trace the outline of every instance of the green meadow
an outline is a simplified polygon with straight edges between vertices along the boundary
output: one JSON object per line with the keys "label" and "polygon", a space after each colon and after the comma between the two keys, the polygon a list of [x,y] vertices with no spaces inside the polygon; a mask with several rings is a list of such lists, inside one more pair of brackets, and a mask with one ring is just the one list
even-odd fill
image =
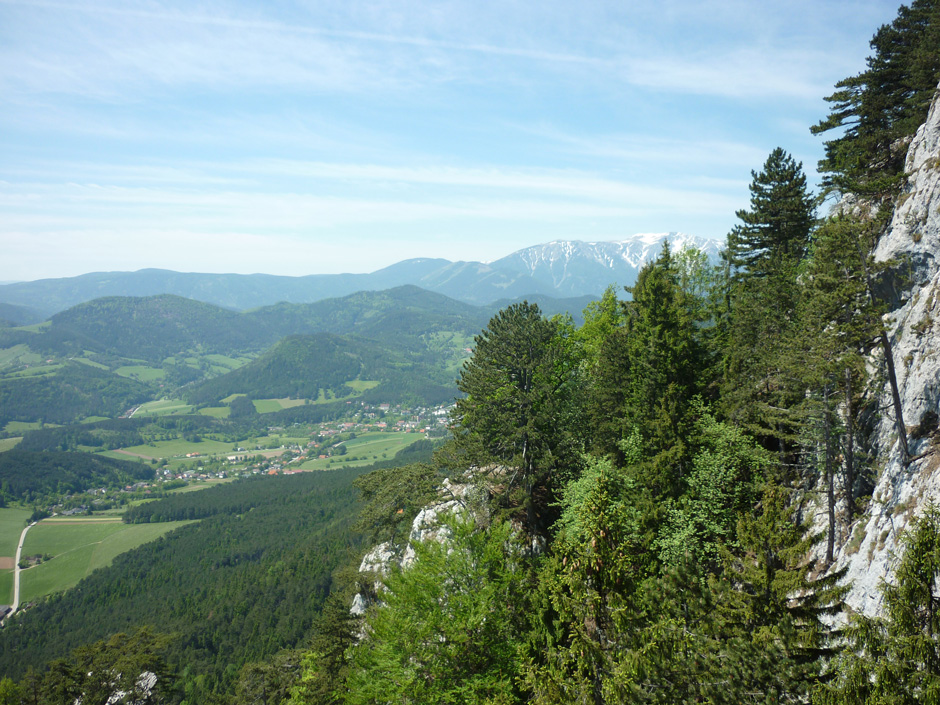
{"label": "green meadow", "polygon": [[21,572],[21,600],[31,600],[72,587],[97,568],[108,566],[116,556],[157,538],[174,529],[192,522],[174,522],[130,525],[122,523],[119,518],[88,518],[60,519],[54,518],[42,522],[30,529],[23,550],[24,555],[52,555],[51,559]]}
{"label": "green meadow", "polygon": [[199,414],[216,418],[227,418],[230,414],[231,409],[227,406],[223,406],[221,407],[206,407],[199,409]]}
{"label": "green meadow", "polygon": [[171,458],[184,456],[190,453],[197,453],[203,456],[227,455],[232,453],[232,444],[228,442],[216,441],[208,439],[197,442],[188,441],[182,438],[178,439],[155,441],[151,444],[138,445],[120,449],[127,452],[107,451],[100,454],[110,457],[127,460],[129,455],[147,458]]}
{"label": "green meadow", "polygon": [[85,357],[81,357],[77,358],[74,358],[76,361],[86,365],[97,369],[106,370],[111,369],[106,365],[102,364]]}
{"label": "green meadow", "polygon": [[124,366],[118,367],[115,371],[118,375],[144,382],[150,382],[163,379],[165,374],[163,369],[142,365],[135,365],[133,366]]}
{"label": "green meadow", "polygon": [[270,399],[252,400],[257,411],[261,414],[274,412],[289,408],[306,405],[306,399],[300,399],[283,398],[279,399]]}
{"label": "green meadow", "polygon": [[30,351],[29,347],[25,344],[20,344],[8,348],[0,349],[0,367],[7,366],[13,364],[37,364],[41,359],[39,355]]}
{"label": "green meadow", "polygon": [[14,572],[13,570],[0,570],[0,604],[11,605],[13,598]]}
{"label": "green meadow", "polygon": [[348,452],[342,456],[334,456],[330,458],[309,460],[300,465],[300,469],[311,470],[318,470],[342,467],[352,467],[370,464],[378,460],[393,458],[399,451],[423,437],[421,434],[404,432],[373,432],[363,434],[354,439],[344,442]]}
{"label": "green meadow", "polygon": [[[20,535],[26,525],[26,521],[32,512],[30,509],[14,508],[7,507],[0,509],[0,557],[14,559]],[[13,569],[0,569],[0,604],[11,604],[13,597]]]}
{"label": "green meadow", "polygon": [[19,537],[26,525],[26,521],[32,513],[31,509],[12,507],[0,508],[0,557],[14,557]]}
{"label": "green meadow", "polygon": [[3,451],[9,450],[14,447],[22,440],[22,436],[13,437],[0,439],[0,452],[5,452]]}
{"label": "green meadow", "polygon": [[177,399],[163,399],[155,401],[148,402],[140,406],[134,416],[159,416],[177,414],[187,414],[193,412],[193,406]]}
{"label": "green meadow", "polygon": [[[5,426],[3,430],[7,433],[22,433],[33,430],[37,430],[43,428],[43,423],[35,422],[10,421]],[[54,426],[54,424],[47,424],[47,426]]]}

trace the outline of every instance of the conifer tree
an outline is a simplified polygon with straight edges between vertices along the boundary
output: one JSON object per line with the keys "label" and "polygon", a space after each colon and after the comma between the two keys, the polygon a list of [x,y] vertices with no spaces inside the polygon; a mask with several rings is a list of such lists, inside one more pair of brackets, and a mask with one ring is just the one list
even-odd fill
{"label": "conifer tree", "polygon": [[752,171],[752,181],[750,185],[750,210],[738,210],[735,215],[743,222],[733,229],[728,238],[728,248],[733,266],[743,276],[750,278],[781,277],[795,277],[795,266],[805,257],[810,241],[809,236],[815,220],[814,199],[808,190],[802,166],[779,146],[770,153],[760,173]]}
{"label": "conifer tree", "polygon": [[834,661],[831,682],[818,687],[813,702],[819,705],[908,705],[940,702],[940,562],[940,513],[935,505],[928,505],[923,515],[914,521],[902,538],[903,554],[891,580],[882,585],[884,604],[883,617],[855,616],[847,630],[847,644],[839,659]]}
{"label": "conifer tree", "polygon": [[727,246],[728,280],[727,322],[722,324],[726,331],[721,338],[725,345],[722,407],[729,417],[741,424],[768,447],[778,450],[781,467],[790,463],[795,436],[790,410],[802,392],[788,374],[785,343],[791,332],[799,291],[797,276],[810,245],[815,216],[813,199],[807,188],[802,166],[778,147],[770,155],[760,173],[754,173],[751,186],[751,208],[736,213],[742,222],[729,233]]}
{"label": "conifer tree", "polygon": [[553,494],[563,483],[553,476],[560,472],[572,472],[578,463],[569,420],[579,358],[571,341],[571,329],[560,320],[544,318],[537,305],[524,303],[510,305],[493,317],[484,331],[475,338],[476,347],[472,358],[464,364],[457,387],[465,396],[458,399],[452,415],[456,456],[463,465],[498,463],[509,467],[509,492],[503,494],[502,501],[524,505],[529,531],[540,531],[550,525]]}
{"label": "conifer tree", "polygon": [[687,441],[690,402],[698,391],[699,372],[706,357],[698,336],[696,313],[702,309],[680,286],[667,243],[659,257],[642,268],[633,287],[627,288],[633,299],[623,303],[625,324],[610,336],[601,350],[601,359],[594,387],[595,397],[591,407],[598,451],[612,455],[620,464],[625,461],[619,444],[635,433],[642,439],[643,460],[636,468],[639,480],[657,497],[676,494],[683,472],[687,472],[689,459]]}
{"label": "conifer tree", "polygon": [[924,119],[940,78],[940,3],[936,0],[915,0],[908,6],[902,5],[894,22],[880,27],[869,43],[874,53],[868,58],[866,70],[855,76],[844,79],[836,84],[836,91],[825,99],[833,106],[830,114],[811,129],[814,135],[842,129],[841,135],[825,143],[826,155],[818,167],[825,173],[824,184],[827,188],[876,198],[893,193],[901,183],[907,137],[913,134]]}
{"label": "conifer tree", "polygon": [[806,524],[797,521],[788,493],[782,488],[769,483],[765,488],[759,509],[755,514],[742,516],[737,535],[742,549],[729,568],[744,600],[739,618],[756,643],[783,649],[794,668],[792,676],[795,687],[801,688],[819,675],[823,659],[834,653],[832,618],[842,610],[846,588],[839,583],[846,570],[815,576],[818,568],[808,557],[819,536],[811,534]]}

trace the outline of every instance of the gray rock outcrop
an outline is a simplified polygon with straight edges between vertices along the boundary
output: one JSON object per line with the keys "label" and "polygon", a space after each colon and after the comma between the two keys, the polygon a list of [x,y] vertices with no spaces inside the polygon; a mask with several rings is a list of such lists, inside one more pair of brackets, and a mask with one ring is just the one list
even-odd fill
{"label": "gray rock outcrop", "polygon": [[[940,414],[940,97],[938,93],[927,118],[910,143],[905,168],[909,176],[907,190],[900,196],[889,226],[879,242],[874,257],[879,261],[895,260],[906,277],[895,283],[897,306],[885,319],[892,342],[900,394],[913,462],[904,465],[887,383],[879,390],[881,415],[876,423],[872,441],[877,482],[868,512],[847,529],[836,559],[836,568],[846,567],[852,586],[847,601],[851,608],[871,615],[879,612],[881,604],[880,582],[889,579],[900,552],[899,536],[929,501],[940,503],[940,439],[937,435],[937,419]],[[873,370],[881,367],[877,353],[872,359]]]}
{"label": "gray rock outcrop", "polygon": [[469,477],[465,482],[457,483],[445,478],[440,487],[437,500],[423,508],[414,518],[408,540],[404,545],[397,545],[391,542],[384,542],[372,548],[362,559],[359,572],[373,581],[371,594],[367,590],[356,594],[350,610],[353,615],[362,615],[383,589],[381,579],[397,566],[405,570],[415,562],[414,544],[431,540],[445,542],[451,533],[446,521],[451,518],[472,518],[478,522],[488,520],[486,500],[489,490]]}

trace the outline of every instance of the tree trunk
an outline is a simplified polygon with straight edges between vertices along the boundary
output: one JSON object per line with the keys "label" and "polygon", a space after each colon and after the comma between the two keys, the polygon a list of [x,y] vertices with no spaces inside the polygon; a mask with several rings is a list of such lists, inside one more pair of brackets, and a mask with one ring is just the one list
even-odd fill
{"label": "tree trunk", "polygon": [[884,352],[895,414],[895,422],[902,452],[902,462],[905,466],[909,465],[911,458],[908,446],[906,428],[903,417],[903,413],[894,364],[892,347],[886,330],[882,327],[881,336],[881,341]]}
{"label": "tree trunk", "polygon": [[824,435],[825,439],[824,446],[825,458],[824,462],[827,485],[828,525],[828,530],[826,554],[826,566],[833,564],[834,559],[835,525],[835,500],[832,443],[831,420],[829,402],[829,390],[828,385],[824,388]]}
{"label": "tree trunk", "polygon": [[855,476],[854,453],[854,414],[852,394],[852,373],[850,367],[845,367],[845,374],[846,431],[845,456],[845,491],[847,511],[847,523],[851,523],[854,516],[854,490]]}
{"label": "tree trunk", "polygon": [[[910,455],[908,447],[906,430],[893,359],[893,350],[886,330],[882,322],[880,336],[892,393],[896,427],[899,437],[902,453],[902,462],[906,467],[910,462]],[[854,240],[866,279],[866,290],[870,301],[875,301],[873,284],[866,257],[862,252],[857,239]]]}

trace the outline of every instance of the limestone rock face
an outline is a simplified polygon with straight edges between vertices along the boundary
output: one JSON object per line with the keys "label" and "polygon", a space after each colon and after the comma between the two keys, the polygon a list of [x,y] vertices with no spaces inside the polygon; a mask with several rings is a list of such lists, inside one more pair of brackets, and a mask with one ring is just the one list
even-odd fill
{"label": "limestone rock face", "polygon": [[[847,578],[853,586],[847,601],[852,608],[871,615],[881,610],[879,584],[891,576],[899,551],[898,537],[929,500],[940,503],[940,448],[936,420],[940,411],[940,93],[910,144],[905,164],[910,184],[896,206],[889,228],[879,242],[875,255],[878,261],[894,260],[909,264],[907,279],[897,288],[898,307],[885,317],[892,342],[900,394],[913,462],[904,467],[887,380],[879,389],[881,416],[876,422],[873,443],[877,483],[869,511],[849,528],[837,557],[836,567],[848,566]],[[872,358],[872,368],[880,370],[882,361],[877,354]]]}
{"label": "limestone rock face", "polygon": [[440,487],[437,500],[423,508],[413,520],[408,542],[405,546],[397,546],[390,542],[384,542],[374,547],[363,557],[359,569],[360,573],[375,578],[372,595],[362,592],[355,595],[350,612],[355,615],[362,615],[383,589],[381,579],[395,567],[407,568],[415,562],[414,544],[430,540],[445,542],[451,532],[445,522],[451,517],[473,517],[480,520],[480,514],[485,512],[487,491],[468,478],[466,482],[458,483],[445,479]]}

